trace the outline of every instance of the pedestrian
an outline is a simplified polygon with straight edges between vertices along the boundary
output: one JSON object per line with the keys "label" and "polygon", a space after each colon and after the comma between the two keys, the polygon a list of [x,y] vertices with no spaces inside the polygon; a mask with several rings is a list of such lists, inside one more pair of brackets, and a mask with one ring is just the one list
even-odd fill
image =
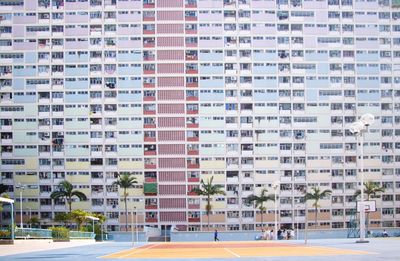
{"label": "pedestrian", "polygon": [[263,239],[265,240],[269,240],[270,234],[269,236],[270,232],[268,229],[263,233]]}
{"label": "pedestrian", "polygon": [[274,240],[274,231],[272,228],[269,235],[269,240]]}
{"label": "pedestrian", "polygon": [[282,234],[282,230],[280,228],[277,233],[277,238],[278,240],[282,240],[283,238]]}
{"label": "pedestrian", "polygon": [[383,233],[383,237],[389,237],[389,236],[386,230],[384,228]]}
{"label": "pedestrian", "polygon": [[286,239],[289,240],[291,239],[291,235],[290,231],[292,230],[288,229],[286,232]]}
{"label": "pedestrian", "polygon": [[215,230],[214,235],[214,239],[215,243],[217,241],[219,241],[218,235],[218,231],[216,230]]}
{"label": "pedestrian", "polygon": [[295,233],[294,229],[291,229],[290,232],[290,237],[291,239],[295,239]]}

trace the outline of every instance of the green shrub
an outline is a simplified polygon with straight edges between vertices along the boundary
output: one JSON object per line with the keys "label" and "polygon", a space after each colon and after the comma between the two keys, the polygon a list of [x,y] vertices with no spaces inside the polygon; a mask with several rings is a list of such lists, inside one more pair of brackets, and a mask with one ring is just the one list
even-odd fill
{"label": "green shrub", "polygon": [[7,239],[11,238],[11,231],[4,230],[0,230],[0,239]]}
{"label": "green shrub", "polygon": [[67,228],[63,227],[53,227],[52,229],[51,227],[52,233],[52,238],[55,239],[60,239],[65,240],[69,239],[69,230]]}

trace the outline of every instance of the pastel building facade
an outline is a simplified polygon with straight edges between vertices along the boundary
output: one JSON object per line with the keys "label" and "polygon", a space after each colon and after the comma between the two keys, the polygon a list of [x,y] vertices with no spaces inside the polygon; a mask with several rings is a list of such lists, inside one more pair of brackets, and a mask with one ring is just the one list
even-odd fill
{"label": "pastel building facade", "polygon": [[[268,202],[264,216],[245,199],[265,188],[273,194],[272,184],[279,181],[278,221],[283,227],[305,227],[306,215],[303,193],[305,188],[318,187],[332,190],[332,195],[320,201],[317,228],[345,228],[354,216],[356,202],[353,196],[358,187],[361,147],[348,127],[364,113],[374,114],[375,122],[364,135],[363,158],[365,178],[376,182],[386,190],[376,201],[378,210],[370,214],[370,225],[374,227],[399,227],[400,204],[400,12],[398,0],[336,0],[320,1],[298,0],[69,0],[0,0],[0,102],[1,182],[9,186],[9,195],[16,198],[16,217],[20,216],[18,196],[22,193],[23,219],[38,215],[43,225],[52,225],[55,213],[68,211],[64,201],[52,201],[48,196],[64,178],[87,195],[88,201],[73,203],[73,208],[106,214],[108,230],[123,230],[125,215],[121,189],[112,185],[120,173],[129,172],[138,179],[137,186],[128,190],[129,219],[137,220],[141,227],[151,225],[168,229],[173,226],[186,231],[206,230],[205,200],[191,192],[203,180],[214,177],[214,183],[222,185],[227,195],[213,197],[210,223],[221,230],[261,230],[261,220],[270,227],[274,220],[274,202]],[[315,227],[312,202],[308,202],[308,226]],[[3,211],[1,222],[8,223],[11,215]]]}

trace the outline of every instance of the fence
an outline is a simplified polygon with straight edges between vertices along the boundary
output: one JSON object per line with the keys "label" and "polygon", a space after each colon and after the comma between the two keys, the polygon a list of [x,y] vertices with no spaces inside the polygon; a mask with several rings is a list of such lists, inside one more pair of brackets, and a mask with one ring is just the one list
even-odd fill
{"label": "fence", "polygon": [[0,239],[11,239],[11,232],[10,230],[0,229]]}
{"label": "fence", "polygon": [[86,232],[74,231],[70,231],[69,235],[70,237],[70,239],[93,239],[95,238],[95,234],[92,232]]}
{"label": "fence", "polygon": [[[15,231],[15,238],[32,239],[52,239],[52,230],[48,229],[25,228],[22,229],[18,228]],[[96,235],[92,232],[91,232],[69,231],[69,237],[71,240],[78,239],[94,239]]]}
{"label": "fence", "polygon": [[52,231],[47,229],[27,228],[22,228],[24,229],[17,228],[15,231],[15,238],[34,239],[51,239],[52,237]]}

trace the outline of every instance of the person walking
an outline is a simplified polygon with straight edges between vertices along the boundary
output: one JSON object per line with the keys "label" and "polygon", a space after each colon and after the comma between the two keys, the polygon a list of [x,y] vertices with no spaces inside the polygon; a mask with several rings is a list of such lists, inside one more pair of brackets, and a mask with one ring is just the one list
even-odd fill
{"label": "person walking", "polygon": [[218,232],[219,231],[215,230],[214,235],[214,239],[215,243],[216,241],[220,241],[218,237]]}

